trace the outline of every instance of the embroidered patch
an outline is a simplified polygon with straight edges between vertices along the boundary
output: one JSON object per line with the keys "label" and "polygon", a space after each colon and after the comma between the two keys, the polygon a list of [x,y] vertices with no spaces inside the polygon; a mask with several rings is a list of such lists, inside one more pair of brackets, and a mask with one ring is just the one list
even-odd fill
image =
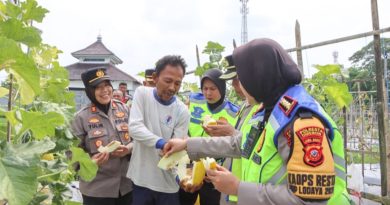
{"label": "embroidered patch", "polygon": [[166,116],[165,120],[165,124],[168,125],[172,122],[172,118],[173,119],[171,115],[167,115],[169,116]]}
{"label": "embroidered patch", "polygon": [[310,127],[305,127],[297,131],[296,132],[296,133],[303,145],[304,157],[304,162],[308,165],[313,166],[311,167],[316,167],[320,165],[324,162],[324,156],[322,152],[323,148],[322,149],[322,144],[323,138],[325,133],[323,128],[312,126],[308,126]]}
{"label": "embroidered patch", "polygon": [[91,134],[95,137],[100,136],[103,134],[103,131],[101,130],[96,130]]}
{"label": "embroidered patch", "polygon": [[288,172],[288,184],[289,188],[292,192],[294,194],[303,198],[308,199],[327,199],[331,197],[334,191],[335,179],[335,174],[316,174],[308,173],[292,172]]}
{"label": "embroidered patch", "polygon": [[194,107],[194,111],[190,114],[195,118],[202,118],[202,113],[206,112],[200,107]]}
{"label": "embroidered patch", "polygon": [[94,124],[96,124],[100,122],[100,119],[97,117],[92,117],[89,119],[89,123]]}
{"label": "embroidered patch", "polygon": [[124,136],[124,139],[127,140],[129,139],[129,133],[127,131]]}
{"label": "embroidered patch", "polygon": [[127,131],[128,129],[128,125],[122,125],[121,128],[122,131]]}
{"label": "embroidered patch", "polygon": [[291,142],[292,136],[291,129],[287,129],[284,134],[285,137],[287,141],[288,146],[291,147]]}
{"label": "embroidered patch", "polygon": [[100,140],[96,140],[95,143],[96,147],[100,147],[102,145],[102,141]]}
{"label": "embroidered patch", "polygon": [[96,72],[96,76],[99,78],[103,77],[104,75],[104,71],[103,70],[99,70]]}
{"label": "embroidered patch", "polygon": [[117,104],[113,101],[112,100],[112,105],[113,109],[116,109],[117,108]]}
{"label": "embroidered patch", "polygon": [[289,116],[292,111],[297,104],[297,101],[288,96],[283,96],[281,100],[279,101],[278,105],[279,107],[283,112],[286,116]]}
{"label": "embroidered patch", "polygon": [[122,118],[126,115],[125,114],[124,112],[117,112],[115,113],[116,117],[121,118]]}

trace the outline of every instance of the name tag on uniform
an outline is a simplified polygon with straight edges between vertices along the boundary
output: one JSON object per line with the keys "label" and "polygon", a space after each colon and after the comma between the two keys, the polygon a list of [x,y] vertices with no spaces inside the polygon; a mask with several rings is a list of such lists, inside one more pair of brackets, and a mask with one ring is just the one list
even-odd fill
{"label": "name tag on uniform", "polygon": [[259,131],[257,127],[256,126],[252,126],[247,138],[244,145],[244,149],[243,149],[241,154],[243,158],[249,159],[250,156],[259,137]]}

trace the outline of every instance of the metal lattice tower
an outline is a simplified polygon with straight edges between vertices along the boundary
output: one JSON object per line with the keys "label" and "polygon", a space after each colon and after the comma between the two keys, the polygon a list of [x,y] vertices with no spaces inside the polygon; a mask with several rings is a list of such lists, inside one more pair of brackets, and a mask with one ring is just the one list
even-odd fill
{"label": "metal lattice tower", "polygon": [[248,42],[248,38],[247,21],[247,15],[249,12],[249,10],[247,6],[248,0],[240,0],[240,1],[242,4],[240,12],[241,12],[242,16],[241,36],[241,44],[244,44]]}

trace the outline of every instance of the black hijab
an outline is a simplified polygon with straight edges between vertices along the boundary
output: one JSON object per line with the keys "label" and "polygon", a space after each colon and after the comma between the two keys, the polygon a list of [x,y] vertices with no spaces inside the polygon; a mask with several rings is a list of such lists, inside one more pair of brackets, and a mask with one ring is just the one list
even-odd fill
{"label": "black hijab", "polygon": [[233,59],[235,63],[239,80],[248,93],[252,96],[259,102],[263,102],[266,108],[272,109],[285,91],[290,87],[301,82],[301,74],[297,65],[283,48],[274,40],[264,38],[262,39],[256,39],[235,49],[233,53]]}
{"label": "black hijab", "polygon": [[206,71],[201,80],[201,89],[203,88],[203,84],[205,79],[209,79],[210,80],[215,84],[218,89],[218,90],[220,93],[221,97],[217,102],[212,104],[211,103],[207,103],[212,112],[213,111],[223,103],[225,99],[226,87],[226,81],[222,79],[220,79],[220,76],[223,74],[221,70],[216,68],[213,68]]}
{"label": "black hijab", "polygon": [[[108,111],[110,107],[111,103],[104,105],[100,103],[96,100],[95,92],[96,86],[89,85],[85,87],[85,91],[87,96],[92,103],[93,104],[100,110],[104,112],[106,114],[108,114]],[[108,80],[106,80],[110,85],[112,88],[111,82]]]}

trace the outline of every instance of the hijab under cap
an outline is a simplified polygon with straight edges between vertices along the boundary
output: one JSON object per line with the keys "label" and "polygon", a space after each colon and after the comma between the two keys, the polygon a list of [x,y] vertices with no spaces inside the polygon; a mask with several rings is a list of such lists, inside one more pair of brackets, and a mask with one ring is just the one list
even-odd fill
{"label": "hijab under cap", "polygon": [[275,41],[270,39],[263,38],[261,39],[256,39],[235,49],[233,53],[233,59],[235,63],[239,79],[245,90],[259,102],[263,102],[266,107],[273,107],[282,94],[290,87],[301,82],[301,74],[297,65],[283,48]]}

